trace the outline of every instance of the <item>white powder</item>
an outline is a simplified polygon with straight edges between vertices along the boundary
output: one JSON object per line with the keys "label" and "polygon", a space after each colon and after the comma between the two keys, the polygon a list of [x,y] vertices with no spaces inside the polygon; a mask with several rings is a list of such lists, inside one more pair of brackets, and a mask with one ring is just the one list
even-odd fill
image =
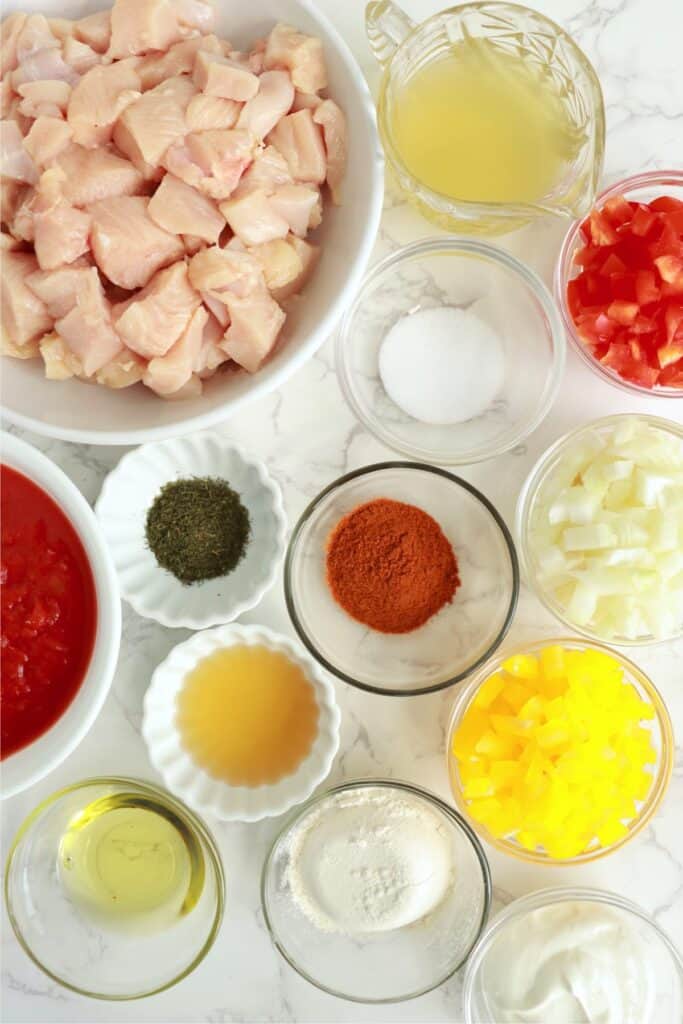
{"label": "white powder", "polygon": [[453,849],[447,826],[437,813],[408,794],[397,796],[377,788],[335,795],[305,818],[291,838],[286,881],[300,910],[320,930],[356,934],[386,931],[404,927],[422,919],[440,904],[453,884]]}
{"label": "white powder", "polygon": [[505,357],[502,344],[495,331],[471,311],[449,306],[421,310],[405,315],[394,324],[383,340],[379,354],[379,372],[386,393],[399,408],[413,418],[428,424],[455,424],[477,417],[487,410],[501,390],[504,381]]}

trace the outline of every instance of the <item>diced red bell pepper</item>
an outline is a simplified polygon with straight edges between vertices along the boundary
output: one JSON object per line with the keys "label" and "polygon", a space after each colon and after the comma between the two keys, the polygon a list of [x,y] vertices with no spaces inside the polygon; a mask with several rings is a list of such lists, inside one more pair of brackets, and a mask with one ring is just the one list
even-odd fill
{"label": "diced red bell pepper", "polygon": [[657,218],[650,208],[639,204],[633,215],[630,226],[631,233],[639,237],[646,237],[657,223]]}
{"label": "diced red bell pepper", "polygon": [[635,290],[637,303],[642,306],[655,302],[660,298],[660,291],[654,271],[646,270],[637,270],[635,277]]}
{"label": "diced red bell pepper", "polygon": [[611,224],[616,228],[631,221],[633,214],[633,208],[623,195],[617,195],[607,200],[604,205],[603,212]]}
{"label": "diced red bell pepper", "polygon": [[656,198],[649,203],[649,207],[651,211],[666,213],[678,211],[683,211],[683,201],[674,197],[668,196],[661,196]]}
{"label": "diced red bell pepper", "polygon": [[612,320],[620,324],[627,326],[633,324],[639,312],[639,305],[635,302],[630,302],[623,300],[614,300],[607,309],[607,316]]}
{"label": "diced red bell pepper", "polygon": [[666,331],[666,340],[668,345],[671,345],[680,335],[683,339],[683,304],[678,304],[672,303],[667,306],[664,316],[664,320]]}
{"label": "diced red bell pepper", "polygon": [[628,269],[625,263],[613,252],[611,252],[600,268],[599,272],[602,276],[621,275],[626,274]]}
{"label": "diced red bell pepper", "polygon": [[669,344],[658,349],[657,355],[660,367],[664,368],[683,359],[683,342],[679,343]]}
{"label": "diced red bell pepper", "polygon": [[589,219],[590,223],[590,233],[591,239],[595,245],[603,246],[615,244],[619,238],[616,228],[612,225],[605,215],[599,211],[595,210],[591,212]]}
{"label": "diced red bell pepper", "polygon": [[669,254],[657,257],[654,262],[663,281],[676,285],[683,280],[683,258]]}

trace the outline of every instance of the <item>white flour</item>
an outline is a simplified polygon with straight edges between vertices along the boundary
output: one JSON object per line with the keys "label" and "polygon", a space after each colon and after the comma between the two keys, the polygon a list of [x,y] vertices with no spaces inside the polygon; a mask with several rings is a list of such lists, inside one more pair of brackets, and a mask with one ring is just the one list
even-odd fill
{"label": "white flour", "polygon": [[406,793],[400,797],[378,788],[334,795],[306,818],[290,839],[289,860],[286,879],[296,904],[315,926],[322,930],[357,934],[392,930],[409,925],[423,918],[440,904],[453,883],[453,851],[447,827],[437,813]]}

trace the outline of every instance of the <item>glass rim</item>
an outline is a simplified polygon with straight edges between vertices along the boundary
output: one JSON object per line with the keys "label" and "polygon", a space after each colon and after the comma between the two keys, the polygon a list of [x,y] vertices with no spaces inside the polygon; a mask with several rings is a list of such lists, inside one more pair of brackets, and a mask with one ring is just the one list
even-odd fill
{"label": "glass rim", "polygon": [[[292,813],[278,831],[270,845],[262,867],[260,889],[262,911],[270,939],[280,955],[299,975],[319,990],[352,1003],[371,1005],[382,1005],[406,1002],[426,994],[442,985],[465,964],[484,933],[489,916],[493,895],[493,886],[490,868],[484,848],[479,837],[468,821],[459,811],[437,795],[415,783],[398,778],[369,777],[347,780],[312,796]],[[361,998],[342,993],[318,981],[304,970],[289,954],[280,941],[276,933],[268,910],[266,894],[268,880],[277,848],[298,822],[323,801],[339,793],[370,787],[393,789],[416,796],[439,810],[464,834],[475,854],[482,875],[483,899],[481,919],[467,951],[455,966],[451,967],[444,976],[420,990],[399,997]]]}
{"label": "glass rim", "polygon": [[[285,601],[290,620],[299,639],[319,665],[343,681],[363,691],[387,697],[409,697],[438,692],[453,686],[467,678],[470,674],[487,661],[500,645],[507,634],[514,618],[520,591],[520,566],[513,537],[502,517],[490,500],[471,483],[443,468],[424,463],[395,460],[370,464],[351,471],[335,479],[318,493],[307,505],[294,525],[288,544],[284,563],[283,578]],[[293,582],[293,564],[302,532],[326,498],[357,478],[391,469],[404,469],[424,472],[439,476],[466,491],[489,513],[503,539],[510,564],[511,574],[510,594],[507,610],[499,631],[489,647],[468,667],[456,675],[436,684],[406,688],[382,687],[360,681],[332,664],[319,650],[301,622],[296,606]]]}
{"label": "glass rim", "polygon": [[[567,303],[567,288],[570,278],[574,248],[577,242],[580,228],[585,216],[572,222],[563,240],[553,274],[553,288],[556,305],[559,310],[564,328],[572,347],[586,365],[606,382],[624,392],[650,398],[683,399],[683,388],[657,387],[650,388],[623,378],[615,371],[601,364],[593,355],[579,337]],[[631,190],[660,185],[673,185],[683,188],[683,170],[673,169],[663,169],[642,172],[623,178],[601,191],[594,199],[592,208],[615,196],[627,193]]]}
{"label": "glass rim", "polygon": [[[446,731],[446,768],[453,797],[460,813],[465,816],[479,836],[496,850],[522,862],[552,868],[563,868],[589,863],[603,858],[621,848],[642,831],[658,810],[667,792],[673,772],[675,741],[672,721],[664,698],[647,673],[624,654],[603,642],[572,636],[549,636],[539,640],[516,643],[496,652],[477,672],[457,696],[452,707]],[[653,779],[652,788],[627,834],[608,846],[594,848],[569,858],[551,858],[547,854],[529,850],[512,841],[494,836],[485,825],[472,819],[469,813],[467,802],[453,780],[451,747],[454,730],[463,717],[475,696],[488,677],[501,666],[502,661],[516,654],[529,654],[554,645],[577,649],[597,649],[618,660],[638,687],[645,691],[654,708],[661,741],[661,747]]]}
{"label": "glass rim", "polygon": [[[372,435],[397,452],[425,462],[437,461],[440,465],[459,466],[473,465],[504,454],[529,437],[546,418],[559,392],[566,360],[566,340],[561,318],[550,290],[534,270],[512,254],[492,243],[461,235],[450,235],[442,237],[433,236],[399,247],[372,265],[344,315],[336,332],[335,357],[337,376],[344,398],[356,417]],[[480,453],[466,453],[455,456],[403,442],[383,427],[379,420],[370,417],[358,401],[352,384],[353,374],[347,363],[348,339],[356,315],[370,288],[386,271],[399,267],[404,261],[440,253],[478,257],[510,272],[529,290],[539,305],[546,322],[546,332],[552,351],[544,388],[533,417],[499,443],[489,446]]]}
{"label": "glass rim", "polygon": [[[92,776],[60,788],[43,799],[23,820],[12,841],[5,863],[4,895],[7,912],[13,932],[20,946],[33,963],[46,975],[61,987],[86,997],[106,1002],[126,1002],[159,994],[172,987],[192,973],[204,959],[214,944],[222,923],[225,907],[225,876],[217,844],[209,828],[199,816],[164,788],[146,780],[123,776]],[[14,858],[21,843],[30,832],[33,826],[50,807],[69,794],[91,787],[107,785],[129,787],[144,794],[151,794],[169,804],[200,838],[206,851],[216,879],[216,904],[211,927],[202,947],[190,963],[172,979],[149,990],[133,994],[112,995],[95,992],[67,981],[46,967],[25,940],[15,916],[9,890],[9,884]]]}

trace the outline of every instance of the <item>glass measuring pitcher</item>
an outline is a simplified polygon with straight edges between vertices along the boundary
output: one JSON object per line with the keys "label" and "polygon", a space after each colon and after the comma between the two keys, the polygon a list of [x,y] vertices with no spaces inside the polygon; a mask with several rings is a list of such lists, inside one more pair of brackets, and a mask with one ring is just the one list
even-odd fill
{"label": "glass measuring pitcher", "polygon": [[[602,169],[605,131],[603,98],[600,85],[592,65],[566,32],[536,11],[503,2],[474,2],[447,9],[417,25],[391,0],[377,0],[366,5],[366,31],[373,52],[384,69],[378,100],[378,124],[385,151],[403,192],[429,220],[450,231],[490,234],[508,232],[543,214],[576,217],[584,215],[592,204]],[[506,202],[462,198],[435,190],[411,172],[397,144],[394,127],[396,110],[403,101],[402,91],[415,73],[445,56],[456,56],[458,44],[484,41],[490,52],[506,58],[521,58],[537,78],[539,88],[551,89],[573,138],[571,153],[551,187],[534,201]]]}

